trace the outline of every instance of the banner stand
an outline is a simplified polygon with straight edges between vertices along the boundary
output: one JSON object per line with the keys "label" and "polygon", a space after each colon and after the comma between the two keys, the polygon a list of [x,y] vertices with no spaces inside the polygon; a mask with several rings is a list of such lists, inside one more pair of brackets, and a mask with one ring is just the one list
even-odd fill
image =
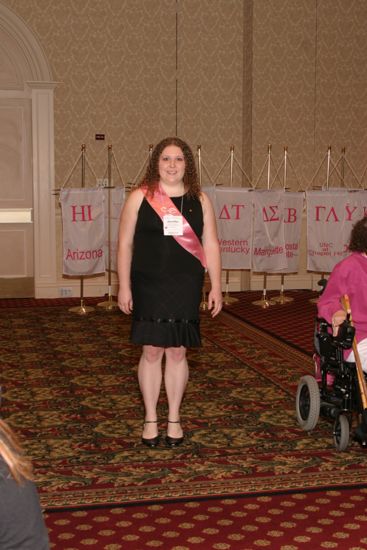
{"label": "banner stand", "polygon": [[[284,283],[285,275],[281,273],[281,280],[280,293],[278,296],[272,297],[272,301],[281,305],[291,302],[295,299],[285,296],[284,291]],[[283,164],[284,162],[283,177],[283,187],[286,192],[287,188],[287,172],[288,150],[287,145],[284,149],[284,157]]]}
{"label": "banner stand", "polygon": [[[214,179],[215,185],[219,176],[229,161],[230,165],[230,188],[233,184],[235,162],[247,179],[251,186],[251,183],[247,175],[242,168],[236,159],[234,153],[234,145],[230,145],[230,152],[229,156],[226,160],[222,167],[217,174]],[[238,301],[238,298],[231,297],[229,294],[229,271],[230,270],[226,269],[226,275],[225,292],[223,297],[223,301],[224,305],[229,305]]]}
{"label": "banner stand", "polygon": [[275,302],[272,300],[267,298],[266,281],[267,283],[267,275],[268,274],[264,273],[263,286],[263,295],[261,299],[256,301],[252,302],[253,305],[256,305],[261,307],[265,309],[272,305],[275,305]]}
{"label": "banner stand", "polygon": [[[208,311],[207,293],[209,292],[210,284],[210,279],[208,274],[206,271],[204,278],[203,286],[202,291],[202,299],[199,308],[203,311]],[[205,166],[202,160],[201,149],[201,145],[197,145],[196,156],[197,154],[197,169],[199,181],[200,189],[202,185],[202,171],[204,167],[204,169],[210,181],[213,181]]]}
{"label": "banner stand", "polygon": [[118,308],[118,305],[116,301],[114,301],[111,290],[111,284],[109,284],[108,287],[108,299],[105,301],[97,303],[97,306],[104,308],[106,310],[111,311]]}
{"label": "banner stand", "polygon": [[223,297],[223,301],[224,305],[229,305],[233,303],[238,302],[238,298],[232,297],[229,294],[229,271],[230,270],[226,269],[226,276],[225,293]]}
{"label": "banner stand", "polygon": [[285,296],[284,291],[284,274],[281,274],[281,284],[280,293],[278,296],[272,297],[272,301],[279,304],[283,304],[291,302],[294,300],[292,297]]}
{"label": "banner stand", "polygon": [[[331,153],[331,146],[328,146],[327,152],[320,165],[318,169],[311,180],[312,185],[315,181],[317,176],[326,158],[327,161],[326,172],[326,186],[325,186],[327,190],[329,189],[330,169],[332,164]],[[309,300],[309,303],[317,304],[318,300],[318,297]],[[321,276],[322,280],[324,277],[324,273],[322,273]]]}
{"label": "banner stand", "polygon": [[208,303],[206,298],[210,285],[210,279],[208,273],[205,273],[203,285],[202,294],[202,300],[200,304],[200,310],[205,311],[209,310],[208,309]]}
{"label": "banner stand", "polygon": [[[252,302],[253,305],[259,306],[263,308],[266,308],[272,305],[275,305],[275,302],[267,298],[267,292],[266,288],[267,278],[267,273],[264,273],[263,280],[263,295],[261,299],[256,301]],[[271,146],[269,143],[268,148],[267,160],[262,170],[258,180],[258,182],[264,170],[265,166],[267,166],[267,189],[270,190],[270,184],[271,162],[272,162],[271,155]]]}
{"label": "banner stand", "polygon": [[108,266],[107,270],[108,274],[108,299],[102,302],[97,303],[97,306],[103,308],[107,311],[112,311],[118,308],[118,304],[113,298],[112,294],[111,267],[111,189],[115,188],[112,184],[112,145],[108,145],[108,154],[107,175],[107,179],[108,183],[107,187],[108,197]]}
{"label": "banner stand", "polygon": [[197,159],[197,165],[199,182],[200,189],[202,186],[202,180],[203,168],[208,178],[208,181],[212,182],[213,180],[206,167],[202,159],[201,149],[201,145],[197,145],[197,149],[196,153]]}
{"label": "banner stand", "polygon": [[[335,164],[332,160],[331,151],[331,146],[328,146],[327,152],[315,174],[311,180],[310,184],[312,189],[330,190],[330,179],[334,172],[340,182],[341,188],[346,187],[345,182],[345,166],[349,169],[353,178],[357,184],[357,188],[346,188],[349,190],[366,189],[363,185],[363,180],[367,167],[364,170],[359,179],[352,166],[346,158],[346,149],[344,146],[341,150],[341,156]],[[325,184],[321,184],[321,186],[314,185],[317,177],[325,161],[326,159],[326,177]],[[321,286],[320,296],[323,291],[327,282],[324,272],[313,272],[316,273],[320,273],[321,277],[317,284]],[[320,297],[310,298],[309,303],[317,304]]]}
{"label": "banner stand", "polygon": [[[69,308],[69,311],[81,315],[85,315],[90,312],[95,310],[90,306],[86,306],[84,303],[84,276],[80,276],[80,305],[75,307]],[[81,176],[81,185],[83,189],[85,186],[85,179],[86,157],[86,145],[82,143],[81,150],[81,167],[82,171]]]}
{"label": "banner stand", "polygon": [[143,163],[135,177],[130,184],[128,183],[129,188],[131,189],[135,188],[135,187],[140,180],[143,173],[149,163],[152,156],[153,148],[154,148],[153,144],[149,144],[148,149],[148,154]]}
{"label": "banner stand", "polygon": [[[229,271],[227,268],[226,273],[226,280],[225,293],[223,298],[223,302],[225,305],[229,305],[238,301],[238,298],[231,297],[229,294]],[[233,180],[234,157],[234,147],[233,144],[230,148],[230,185],[232,188]]]}
{"label": "banner stand", "polygon": [[83,295],[84,291],[84,276],[80,276],[80,304],[79,306],[71,307],[68,311],[79,314],[80,315],[84,315],[92,311],[94,311],[94,308],[90,306],[86,306],[84,303],[84,299]]}
{"label": "banner stand", "polygon": [[[327,191],[329,188],[330,173],[330,169],[332,164],[331,153],[331,146],[328,146],[327,153],[318,170],[312,179],[311,183],[313,183],[326,157],[327,161],[326,172],[326,183],[325,187]],[[318,297],[309,300],[309,303],[317,304],[318,300]],[[324,273],[321,274],[321,279],[324,279]]]}

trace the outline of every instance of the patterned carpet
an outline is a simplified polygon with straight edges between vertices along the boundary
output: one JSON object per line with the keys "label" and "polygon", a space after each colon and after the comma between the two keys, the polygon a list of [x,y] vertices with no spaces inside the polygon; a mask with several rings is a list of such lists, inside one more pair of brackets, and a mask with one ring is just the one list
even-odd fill
{"label": "patterned carpet", "polygon": [[[230,298],[235,298],[235,302],[223,306],[224,310],[251,325],[256,327],[295,348],[305,353],[312,355],[314,351],[313,344],[314,321],[317,314],[317,307],[315,301],[320,293],[308,290],[290,290],[283,294],[284,303],[275,302],[269,307],[262,307],[259,301],[263,304],[262,291],[247,291],[231,293]],[[266,301],[271,302],[272,298],[279,299],[279,291],[268,291]]]}
{"label": "patterned carpet", "polygon": [[[294,401],[297,382],[301,375],[313,371],[312,361],[307,355],[224,313],[212,321],[205,312],[202,319],[203,349],[189,352],[191,378],[183,406],[182,415],[186,438],[183,446],[172,451],[163,445],[152,451],[141,445],[142,409],[136,378],[136,367],[139,350],[128,343],[129,322],[119,311],[107,312],[98,308],[89,315],[79,316],[69,312],[66,307],[46,307],[1,308],[0,315],[0,331],[3,343],[0,355],[3,392],[2,414],[23,437],[27,451],[33,457],[43,506],[49,510],[130,503],[158,502],[176,499],[272,494],[278,491],[296,491],[308,489],[366,487],[365,452],[353,443],[346,454],[334,451],[330,423],[321,420],[312,435],[305,434],[296,424]],[[166,401],[163,391],[159,406],[162,432],[165,427]]]}
{"label": "patterned carpet", "polygon": [[254,497],[200,500],[135,506],[82,510],[68,513],[56,512],[45,514],[51,540],[51,547],[57,550],[72,550],[90,548],[101,550],[140,550],[156,548],[164,550],[253,550],[264,548],[275,550],[303,550],[307,549],[360,550],[367,548],[366,526],[367,522],[367,489],[356,489],[352,490],[283,494]]}

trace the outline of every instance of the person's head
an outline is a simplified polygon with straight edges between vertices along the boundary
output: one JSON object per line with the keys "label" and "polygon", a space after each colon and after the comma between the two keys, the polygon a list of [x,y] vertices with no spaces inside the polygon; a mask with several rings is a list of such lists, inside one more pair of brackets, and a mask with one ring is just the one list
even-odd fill
{"label": "person's head", "polygon": [[349,250],[353,252],[363,252],[367,253],[367,217],[363,217],[363,218],[356,222],[353,227],[351,232],[349,244]]}
{"label": "person's head", "polygon": [[[163,171],[170,161],[170,158],[175,157],[179,168],[181,161],[184,168],[182,178],[185,189],[191,196],[199,196],[200,192],[194,156],[191,149],[188,144],[179,138],[175,137],[167,137],[158,143],[154,148],[143,180],[140,185],[147,185],[152,192],[155,189],[161,178],[161,173],[163,176]],[[182,162],[180,159],[182,155]]]}
{"label": "person's head", "polygon": [[27,479],[33,479],[31,460],[24,456],[22,448],[16,435],[7,423],[0,419],[0,456],[7,465],[13,478],[19,483]]}

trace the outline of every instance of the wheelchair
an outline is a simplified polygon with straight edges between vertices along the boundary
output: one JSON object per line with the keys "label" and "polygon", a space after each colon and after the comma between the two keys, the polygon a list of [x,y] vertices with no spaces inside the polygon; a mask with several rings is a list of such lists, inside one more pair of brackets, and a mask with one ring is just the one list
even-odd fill
{"label": "wheelchair", "polygon": [[[298,384],[296,398],[296,413],[298,424],[306,431],[310,432],[315,428],[320,416],[333,421],[333,437],[335,448],[339,451],[345,451],[349,444],[352,436],[363,447],[367,447],[367,435],[364,416],[366,412],[363,408],[358,379],[356,364],[344,360],[344,351],[352,348],[355,331],[348,318],[339,328],[337,336],[333,336],[332,327],[325,319],[317,318],[315,329],[315,376],[307,375],[301,377]],[[359,423],[353,434],[352,433],[355,420]]]}

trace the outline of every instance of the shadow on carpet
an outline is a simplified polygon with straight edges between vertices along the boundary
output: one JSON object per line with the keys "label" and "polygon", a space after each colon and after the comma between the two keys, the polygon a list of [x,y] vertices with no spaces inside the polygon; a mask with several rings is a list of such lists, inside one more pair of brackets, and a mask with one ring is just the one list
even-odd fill
{"label": "shadow on carpet", "polygon": [[[149,502],[177,499],[207,498],[230,495],[256,495],[288,491],[360,486],[366,485],[365,452],[352,444],[345,453],[336,453],[332,440],[331,425],[322,419],[312,434],[308,435],[299,428],[295,419],[295,393],[299,377],[313,370],[312,361],[307,355],[224,313],[214,320],[204,313],[202,317],[203,348],[189,351],[190,379],[182,408],[182,418],[185,435],[184,444],[177,449],[169,449],[162,445],[150,451],[140,443],[143,412],[136,374],[140,349],[128,343],[130,321],[118,311],[96,310],[87,316],[78,316],[59,306],[51,307],[0,310],[0,334],[4,343],[0,352],[3,395],[2,414],[23,438],[26,449],[33,459],[43,507],[51,509]],[[163,389],[159,404],[160,428],[164,433],[167,407]]]}

